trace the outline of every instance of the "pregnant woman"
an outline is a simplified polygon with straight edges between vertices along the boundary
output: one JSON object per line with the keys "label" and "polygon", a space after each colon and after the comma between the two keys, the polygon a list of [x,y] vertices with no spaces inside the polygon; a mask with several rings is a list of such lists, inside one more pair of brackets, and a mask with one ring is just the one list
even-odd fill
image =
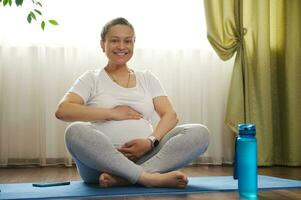
{"label": "pregnant woman", "polygon": [[[76,164],[80,177],[87,183],[99,183],[100,187],[108,187],[138,184],[148,187],[166,187],[185,188],[188,182],[187,175],[177,170],[193,161],[206,151],[209,143],[209,130],[202,124],[187,124],[176,126],[178,121],[177,116],[168,97],[156,76],[148,71],[140,71],[130,68],[127,63],[133,55],[135,39],[134,27],[125,18],[117,18],[108,22],[102,29],[100,45],[108,60],[107,65],[98,70],[88,71],[78,78],[61,100],[55,114],[57,118],[66,121],[72,122],[67,128],[65,134],[65,143]],[[149,121],[155,112],[159,115],[160,120],[154,129]]]}

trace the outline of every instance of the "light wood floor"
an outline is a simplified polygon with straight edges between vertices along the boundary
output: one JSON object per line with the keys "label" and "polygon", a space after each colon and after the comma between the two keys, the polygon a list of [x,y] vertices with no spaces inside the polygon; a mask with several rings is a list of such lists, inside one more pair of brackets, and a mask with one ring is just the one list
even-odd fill
{"label": "light wood floor", "polygon": [[[80,178],[75,167],[70,168],[60,167],[11,167],[9,168],[0,168],[0,183],[34,182],[43,181],[55,181],[80,180]],[[148,196],[134,197],[112,198],[109,199],[113,200],[176,200],[180,199],[191,200],[228,200],[239,199],[236,192],[226,192],[220,193],[205,193],[188,195],[174,196]],[[190,176],[209,176],[232,175],[232,166],[201,166],[192,166],[184,168],[182,171],[186,173]],[[301,200],[301,189],[292,189],[290,190],[259,191],[258,195],[259,199],[270,200]],[[265,168],[259,168],[259,174],[264,175],[269,175],[283,178],[287,178],[301,180],[301,168],[293,167],[269,167]]]}

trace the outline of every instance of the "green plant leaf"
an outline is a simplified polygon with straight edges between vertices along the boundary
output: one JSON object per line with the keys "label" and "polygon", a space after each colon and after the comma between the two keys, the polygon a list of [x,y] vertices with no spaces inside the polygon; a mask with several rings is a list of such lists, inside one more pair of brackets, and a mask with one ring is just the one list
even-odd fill
{"label": "green plant leaf", "polygon": [[40,5],[38,6],[42,7],[42,4],[40,2],[36,2],[36,5]]}
{"label": "green plant leaf", "polygon": [[52,19],[53,20],[48,20],[50,24],[54,25],[58,25],[58,22],[57,21]]}
{"label": "green plant leaf", "polygon": [[32,17],[30,13],[29,13],[27,17],[28,24],[29,23],[31,23],[32,19]]}
{"label": "green plant leaf", "polygon": [[12,0],[9,0],[9,4],[11,7],[12,3]]}
{"label": "green plant leaf", "polygon": [[15,4],[18,6],[22,6],[23,2],[23,0],[15,0]]}
{"label": "green plant leaf", "polygon": [[41,24],[42,31],[43,30],[45,29],[45,21],[42,21]]}
{"label": "green plant leaf", "polygon": [[9,0],[3,0],[3,6],[6,6],[8,4]]}
{"label": "green plant leaf", "polygon": [[36,18],[35,14],[31,11],[30,10],[30,14],[33,19],[36,20]]}
{"label": "green plant leaf", "polygon": [[42,15],[41,11],[40,11],[36,9],[33,10],[40,15]]}

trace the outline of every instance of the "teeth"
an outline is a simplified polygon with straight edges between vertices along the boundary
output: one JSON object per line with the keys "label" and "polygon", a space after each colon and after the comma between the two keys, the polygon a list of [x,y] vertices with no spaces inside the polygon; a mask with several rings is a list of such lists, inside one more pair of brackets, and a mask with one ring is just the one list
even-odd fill
{"label": "teeth", "polygon": [[114,53],[120,56],[122,56],[126,55],[126,53],[120,52],[118,52]]}

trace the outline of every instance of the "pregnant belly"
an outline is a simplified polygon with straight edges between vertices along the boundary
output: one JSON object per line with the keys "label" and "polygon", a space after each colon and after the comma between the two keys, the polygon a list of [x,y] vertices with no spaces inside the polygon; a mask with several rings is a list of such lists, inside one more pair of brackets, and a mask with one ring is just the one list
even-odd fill
{"label": "pregnant belly", "polygon": [[119,146],[133,139],[141,138],[145,138],[149,136],[153,131],[152,127],[149,121],[146,120],[142,118],[143,119],[136,120],[132,120],[112,121],[108,121],[99,123],[95,123],[96,128],[105,134],[111,141],[115,146]]}

